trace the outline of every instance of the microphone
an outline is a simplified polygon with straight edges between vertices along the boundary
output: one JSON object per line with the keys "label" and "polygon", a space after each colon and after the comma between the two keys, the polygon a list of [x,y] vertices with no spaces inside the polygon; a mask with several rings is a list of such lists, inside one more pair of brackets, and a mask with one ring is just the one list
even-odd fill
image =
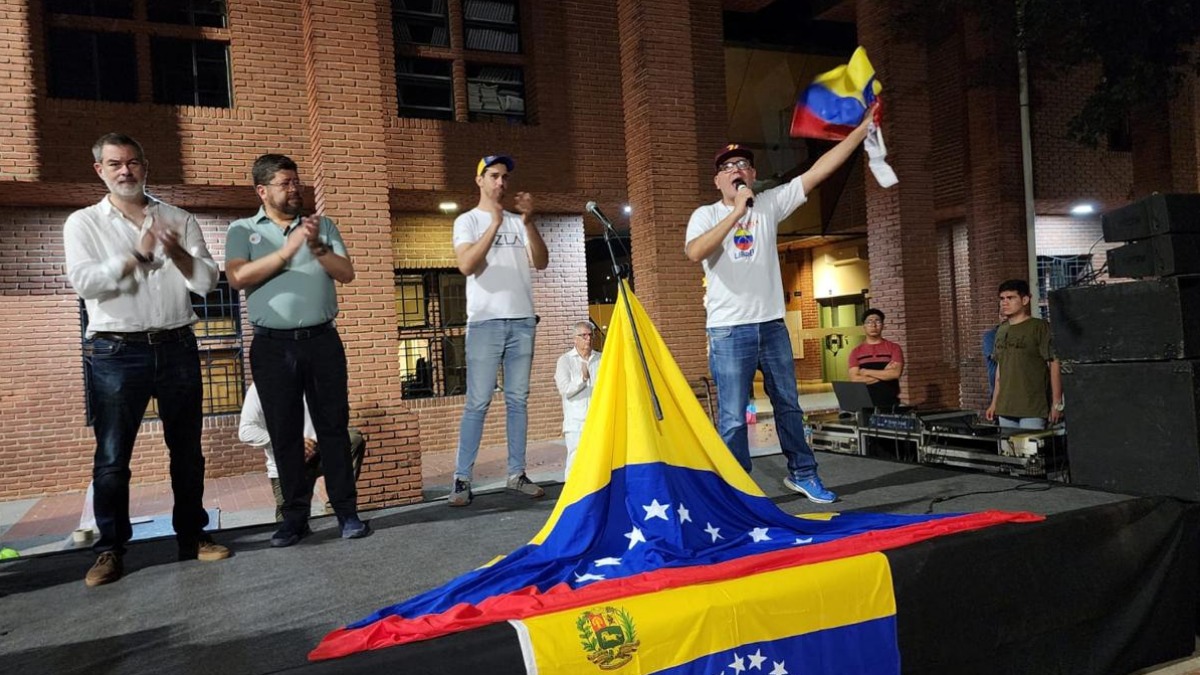
{"label": "microphone", "polygon": [[[733,181],[733,184],[739,191],[744,189],[749,190],[750,189],[743,179],[739,178],[735,178]],[[752,197],[747,200],[746,204],[749,208],[754,206],[754,198]]]}
{"label": "microphone", "polygon": [[585,205],[585,209],[595,217],[607,228],[614,231],[615,229],[612,223],[600,210],[596,202],[594,201],[588,201]]}

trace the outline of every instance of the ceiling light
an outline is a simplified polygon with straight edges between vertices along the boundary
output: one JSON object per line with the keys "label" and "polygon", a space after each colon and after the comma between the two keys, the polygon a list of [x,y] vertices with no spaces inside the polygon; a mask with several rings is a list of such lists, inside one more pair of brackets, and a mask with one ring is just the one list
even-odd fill
{"label": "ceiling light", "polygon": [[459,208],[456,202],[447,201],[445,202],[441,202],[438,206],[440,211],[447,214],[454,213],[458,212]]}
{"label": "ceiling light", "polygon": [[1080,202],[1070,207],[1070,214],[1076,216],[1082,216],[1094,214],[1097,208],[1093,203],[1087,202]]}

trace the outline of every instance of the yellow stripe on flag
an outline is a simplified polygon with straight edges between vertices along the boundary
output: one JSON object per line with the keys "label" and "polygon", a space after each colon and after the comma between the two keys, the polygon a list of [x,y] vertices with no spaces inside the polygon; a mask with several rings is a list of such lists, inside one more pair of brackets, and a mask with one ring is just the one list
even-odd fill
{"label": "yellow stripe on flag", "polygon": [[[637,298],[628,292],[620,297],[614,311],[581,438],[568,480],[548,521],[530,543],[540,545],[554,528],[563,509],[609,484],[612,471],[630,464],[662,463],[719,474],[734,488],[750,495],[763,496],[761,489],[739,465],[718,434]],[[626,297],[634,316],[651,376],[663,413],[662,422],[656,419],[630,325],[626,317]]]}
{"label": "yellow stripe on flag", "polygon": [[[865,104],[863,90],[869,80],[875,76],[875,71],[867,56],[865,49],[861,46],[856,49],[847,65],[837,67],[814,78],[814,84],[820,84],[838,96],[858,99]],[[882,85],[876,79],[871,87],[877,96],[882,90]]]}
{"label": "yellow stripe on flag", "polygon": [[[748,644],[776,640],[887,617],[896,614],[893,586],[888,560],[881,552],[768,572],[730,580],[690,586],[614,600],[597,607],[581,607],[514,622],[539,675],[601,673],[598,662],[613,654],[629,661],[618,670],[623,675],[651,673]],[[627,634],[612,633],[609,652],[588,651],[585,642],[599,648],[605,624],[617,627]]]}

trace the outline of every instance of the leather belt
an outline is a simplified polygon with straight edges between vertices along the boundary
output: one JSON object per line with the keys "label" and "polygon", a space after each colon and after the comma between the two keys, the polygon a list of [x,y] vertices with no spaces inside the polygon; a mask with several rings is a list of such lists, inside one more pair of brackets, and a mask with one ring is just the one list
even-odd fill
{"label": "leather belt", "polygon": [[192,329],[189,325],[173,329],[154,331],[128,332],[98,332],[93,336],[115,341],[151,344],[156,344],[179,341],[192,335]]}
{"label": "leather belt", "polygon": [[317,325],[296,329],[287,330],[275,329],[259,326],[254,326],[254,334],[257,336],[262,336],[274,339],[289,340],[305,340],[327,332],[334,328],[334,322],[330,321]]}

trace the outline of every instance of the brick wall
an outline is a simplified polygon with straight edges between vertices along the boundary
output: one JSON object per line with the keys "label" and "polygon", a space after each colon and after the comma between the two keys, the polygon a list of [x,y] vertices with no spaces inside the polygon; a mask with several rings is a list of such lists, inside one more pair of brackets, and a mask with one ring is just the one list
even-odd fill
{"label": "brick wall", "polygon": [[632,206],[632,251],[637,293],[688,380],[706,375],[702,267],[684,257],[683,248],[687,222],[696,206],[716,199],[709,156],[725,141],[726,120],[720,3],[715,0],[661,0],[653,2],[617,0],[621,50],[620,72],[622,76],[630,202]]}

